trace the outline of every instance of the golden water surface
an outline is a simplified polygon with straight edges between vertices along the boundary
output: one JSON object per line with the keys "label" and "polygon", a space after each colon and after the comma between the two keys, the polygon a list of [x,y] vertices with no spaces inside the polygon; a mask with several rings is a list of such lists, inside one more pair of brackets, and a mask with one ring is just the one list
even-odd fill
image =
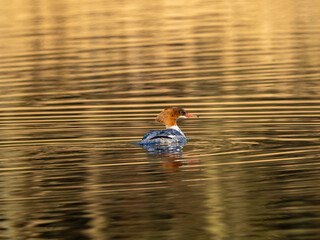
{"label": "golden water surface", "polygon": [[[65,239],[248,240],[320,240],[320,0],[282,0],[177,0],[173,1],[123,0],[1,0],[0,19],[0,239]],[[190,141],[178,149],[163,149],[143,147],[135,144],[149,129],[163,129],[153,121],[157,114],[166,106],[179,106],[201,118],[179,121],[179,125]]]}

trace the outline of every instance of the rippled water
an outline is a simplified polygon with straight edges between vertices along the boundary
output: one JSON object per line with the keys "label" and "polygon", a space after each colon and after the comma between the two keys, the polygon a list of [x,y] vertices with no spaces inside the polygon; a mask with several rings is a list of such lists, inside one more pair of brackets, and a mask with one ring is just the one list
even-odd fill
{"label": "rippled water", "polygon": [[[0,239],[154,239],[227,240],[240,239],[301,240],[320,239],[320,118],[320,2],[316,0],[304,1],[281,0],[277,1],[213,1],[159,1],[63,0],[49,1],[29,0],[15,1],[3,0],[0,10],[0,114],[0,161]],[[165,106],[180,106],[192,113],[198,114],[200,118],[181,121],[179,125],[190,141],[177,151],[158,153],[135,144],[148,130],[164,128],[153,121],[155,117]]]}

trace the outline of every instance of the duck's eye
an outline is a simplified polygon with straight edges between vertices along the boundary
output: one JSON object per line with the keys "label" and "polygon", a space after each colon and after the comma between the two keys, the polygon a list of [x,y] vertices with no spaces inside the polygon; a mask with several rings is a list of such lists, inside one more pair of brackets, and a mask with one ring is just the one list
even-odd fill
{"label": "duck's eye", "polygon": [[181,116],[182,115],[185,115],[187,113],[183,111],[180,111]]}

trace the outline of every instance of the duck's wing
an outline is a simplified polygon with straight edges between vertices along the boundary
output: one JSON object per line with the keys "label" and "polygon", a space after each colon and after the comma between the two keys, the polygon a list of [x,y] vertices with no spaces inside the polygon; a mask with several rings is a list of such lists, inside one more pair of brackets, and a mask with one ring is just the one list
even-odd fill
{"label": "duck's wing", "polygon": [[180,132],[174,129],[167,129],[159,131],[156,135],[151,138],[151,139],[158,138],[169,138],[171,139],[184,137]]}
{"label": "duck's wing", "polygon": [[149,140],[156,136],[157,134],[161,132],[161,130],[150,130],[148,133],[143,136],[142,140]]}
{"label": "duck's wing", "polygon": [[141,142],[142,143],[150,143],[155,142],[156,139],[171,139],[177,141],[177,142],[186,140],[185,136],[183,135],[178,131],[174,129],[167,129],[163,130],[150,130],[143,138]]}

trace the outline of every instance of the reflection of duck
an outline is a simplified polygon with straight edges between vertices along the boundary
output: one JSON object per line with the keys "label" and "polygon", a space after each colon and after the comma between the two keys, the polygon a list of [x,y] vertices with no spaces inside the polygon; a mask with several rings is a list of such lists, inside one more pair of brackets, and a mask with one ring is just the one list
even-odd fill
{"label": "reflection of duck", "polygon": [[189,153],[186,154],[186,156],[183,152],[183,147],[186,143],[176,143],[168,145],[146,144],[141,146],[150,154],[153,156],[149,159],[155,160],[154,159],[160,160],[164,169],[176,169],[182,166],[183,166],[193,165],[199,162],[199,160],[193,157],[195,157],[196,156]]}
{"label": "reflection of duck", "polygon": [[177,107],[167,107],[157,116],[156,121],[165,125],[167,129],[163,130],[151,130],[145,135],[140,143],[141,145],[149,144],[164,145],[182,143],[187,141],[186,137],[177,125],[177,120],[181,118],[197,118],[197,115],[190,114],[184,111],[184,109]]}
{"label": "reflection of duck", "polygon": [[185,143],[183,142],[181,143],[173,143],[169,145],[148,144],[143,144],[143,148],[150,154],[179,154],[181,155],[183,150],[182,150]]}

